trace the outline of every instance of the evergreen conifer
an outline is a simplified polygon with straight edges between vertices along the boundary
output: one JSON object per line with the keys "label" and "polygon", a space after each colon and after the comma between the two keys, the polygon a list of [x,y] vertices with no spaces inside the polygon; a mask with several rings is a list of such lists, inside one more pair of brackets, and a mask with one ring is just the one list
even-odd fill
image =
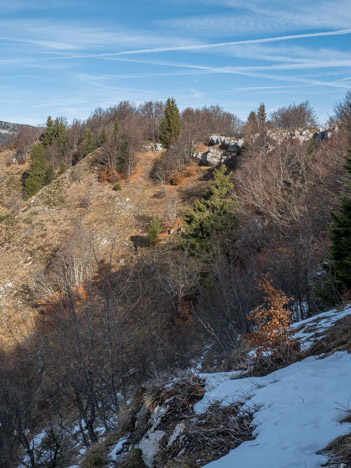
{"label": "evergreen conifer", "polygon": [[182,248],[187,248],[192,255],[203,251],[207,252],[211,252],[211,241],[214,235],[230,230],[233,226],[235,222],[235,216],[234,211],[236,199],[235,195],[229,195],[235,186],[229,181],[229,176],[225,175],[226,167],[223,165],[214,171],[215,183],[210,188],[202,199],[196,201],[192,209],[188,209],[183,220],[183,227],[184,231],[182,235],[181,242]]}
{"label": "evergreen conifer", "polygon": [[58,152],[62,154],[64,149],[64,146],[68,138],[66,126],[63,120],[57,117],[54,122],[50,116],[49,116],[47,120],[45,132],[42,138],[42,142],[45,147],[55,144]]}
{"label": "evergreen conifer", "polygon": [[128,161],[129,145],[129,139],[128,134],[124,131],[120,136],[118,140],[118,147],[116,159],[116,168],[118,172],[124,172],[126,167],[127,159]]}
{"label": "evergreen conifer", "polygon": [[175,101],[173,98],[169,98],[166,103],[164,112],[164,116],[161,122],[160,129],[160,140],[164,147],[168,149],[172,144],[179,136],[181,128],[180,113]]}
{"label": "evergreen conifer", "polygon": [[260,124],[262,124],[266,123],[266,120],[267,116],[264,103],[261,103],[258,110],[257,115],[257,119]]}
{"label": "evergreen conifer", "polygon": [[51,117],[52,116],[48,116],[46,124],[46,127],[45,132],[41,139],[41,140],[45,147],[52,143],[53,133],[53,121]]}
{"label": "evergreen conifer", "polygon": [[83,155],[86,156],[95,150],[96,148],[94,137],[92,131],[88,128],[86,128],[84,132],[83,138],[84,142],[84,146]]}
{"label": "evergreen conifer", "polygon": [[59,170],[58,172],[58,176],[62,175],[66,170],[66,165],[64,160],[62,160],[60,164]]}
{"label": "evergreen conifer", "polygon": [[54,168],[53,164],[48,164],[50,165],[46,168],[45,185],[49,185],[53,180],[54,178]]}
{"label": "evergreen conifer", "polygon": [[24,183],[24,198],[27,199],[34,195],[36,193],[46,184],[47,178],[46,164],[45,153],[45,149],[42,144],[38,143],[34,147],[31,153],[30,158],[30,162],[29,167],[27,171],[27,176]]}
{"label": "evergreen conifer", "polygon": [[105,127],[104,126],[101,132],[99,140],[100,146],[104,145],[107,141],[107,135]]}
{"label": "evergreen conifer", "polygon": [[113,137],[116,138],[117,138],[118,134],[119,134],[120,128],[119,120],[116,116],[114,123]]}
{"label": "evergreen conifer", "polygon": [[147,239],[148,239],[148,243],[150,247],[155,245],[158,237],[161,232],[161,228],[158,219],[154,219],[150,221],[148,230],[148,234]]}

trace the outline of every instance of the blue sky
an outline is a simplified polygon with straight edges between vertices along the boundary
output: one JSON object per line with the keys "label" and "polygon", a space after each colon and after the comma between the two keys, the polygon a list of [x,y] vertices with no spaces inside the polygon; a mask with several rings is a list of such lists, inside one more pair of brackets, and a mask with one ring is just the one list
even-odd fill
{"label": "blue sky", "polygon": [[171,96],[175,98],[180,108],[217,104],[245,119],[249,112],[264,102],[269,113],[281,106],[309,99],[322,124],[333,111],[334,104],[342,99],[351,86],[351,0],[246,0],[90,0],[55,1],[17,0],[0,0],[0,68],[0,120],[34,124],[46,122],[47,115],[86,119],[96,107],[109,107],[123,100],[129,100],[136,104],[149,100],[164,100]]}

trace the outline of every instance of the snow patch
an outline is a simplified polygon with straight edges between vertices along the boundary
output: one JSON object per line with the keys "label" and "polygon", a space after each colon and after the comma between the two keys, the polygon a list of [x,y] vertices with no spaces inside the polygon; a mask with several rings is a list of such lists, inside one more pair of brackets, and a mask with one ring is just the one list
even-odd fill
{"label": "snow patch", "polygon": [[186,427],[184,423],[182,422],[177,424],[172,434],[169,439],[167,446],[167,448],[171,447],[171,446],[175,441],[184,431]]}
{"label": "snow patch", "polygon": [[[337,352],[327,357],[309,357],[263,377],[247,378],[237,372],[233,372],[201,375],[206,381],[204,398],[194,406],[196,413],[204,413],[209,405],[218,402],[224,406],[239,402],[243,403],[243,411],[250,409],[255,411],[252,423],[257,427],[254,431],[255,440],[245,442],[225,456],[206,465],[212,468],[231,468],[235,466],[249,468],[318,468],[328,460],[325,456],[317,453],[338,437],[351,432],[351,423],[341,423],[349,409],[351,390],[351,355],[345,352]],[[351,306],[349,305],[342,311],[332,310],[291,325],[296,337],[306,349],[323,336],[324,332],[342,318],[351,314]]]}
{"label": "snow patch", "polygon": [[232,402],[247,400],[242,409],[259,408],[254,415],[253,424],[257,426],[254,432],[256,440],[245,442],[222,458],[205,466],[216,468],[231,468],[235,466],[249,468],[270,468],[274,467],[285,468],[317,468],[327,461],[326,457],[316,453],[336,438],[351,432],[351,424],[341,423],[344,409],[348,407],[351,390],[351,375],[349,371],[351,364],[351,356],[345,352],[337,352],[323,359],[310,357],[263,377],[230,380],[230,374],[217,374],[213,376],[203,400],[195,406],[197,412],[204,412],[206,407],[215,401],[219,401],[224,406]]}
{"label": "snow patch", "polygon": [[110,453],[109,456],[110,459],[115,460],[117,459],[117,455],[121,453],[123,451],[124,445],[128,442],[126,438],[121,438],[116,445]]}
{"label": "snow patch", "polygon": [[158,430],[160,431],[148,432],[142,439],[137,446],[142,452],[142,457],[144,462],[149,468],[153,468],[153,462],[156,455],[159,451],[159,445],[162,438],[167,434],[163,431]]}
{"label": "snow patch", "polygon": [[348,305],[343,311],[339,312],[334,309],[330,311],[322,313],[302,321],[293,324],[291,327],[294,330],[299,330],[293,335],[300,342],[302,349],[309,349],[313,344],[316,340],[320,340],[323,336],[323,332],[324,332],[333,325],[339,320],[346,316],[351,314],[351,307]]}

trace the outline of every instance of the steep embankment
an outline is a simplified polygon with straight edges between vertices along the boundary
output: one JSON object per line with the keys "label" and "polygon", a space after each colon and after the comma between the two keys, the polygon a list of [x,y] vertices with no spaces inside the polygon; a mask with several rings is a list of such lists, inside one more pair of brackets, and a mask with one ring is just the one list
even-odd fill
{"label": "steep embankment", "polygon": [[[138,455],[149,468],[170,467],[199,467],[204,466],[224,468],[240,467],[251,468],[310,468],[324,466],[345,466],[340,458],[335,458],[331,450],[343,448],[349,454],[351,449],[348,440],[340,439],[351,431],[349,402],[351,391],[351,378],[349,370],[351,365],[351,341],[349,332],[351,309],[349,305],[345,310],[323,313],[294,325],[295,336],[306,351],[306,358],[261,377],[254,377],[246,371],[194,375],[168,382],[157,389],[146,390],[133,423],[124,434],[122,426],[119,443],[105,447],[107,460],[104,466],[128,466],[129,460]],[[132,403],[130,407],[131,415],[136,410]]]}
{"label": "steep embankment", "polygon": [[[150,180],[149,175],[154,160],[159,157],[159,153],[150,151],[139,154],[136,170],[130,181],[121,182],[122,190],[116,192],[109,183],[101,183],[98,179],[100,169],[96,161],[98,151],[79,162],[26,202],[21,199],[21,177],[27,165],[12,164],[7,168],[5,162],[11,156],[10,152],[2,157],[0,170],[2,197],[1,205],[3,216],[0,225],[0,283],[1,329],[6,332],[14,332],[14,324],[23,324],[23,319],[36,313],[30,293],[36,274],[46,268],[59,249],[63,247],[78,225],[90,233],[97,255],[101,258],[107,256],[115,265],[122,259],[131,259],[141,251],[138,247],[145,245],[148,222],[155,217],[163,221],[165,230],[170,222],[167,215],[169,208],[169,192],[177,191],[177,187],[168,187],[164,190]],[[192,184],[198,188],[205,183],[198,180],[206,168],[198,168],[182,187],[178,187],[177,202],[177,209],[180,214],[183,208],[182,191],[192,190]],[[26,333],[21,326],[19,333]]]}

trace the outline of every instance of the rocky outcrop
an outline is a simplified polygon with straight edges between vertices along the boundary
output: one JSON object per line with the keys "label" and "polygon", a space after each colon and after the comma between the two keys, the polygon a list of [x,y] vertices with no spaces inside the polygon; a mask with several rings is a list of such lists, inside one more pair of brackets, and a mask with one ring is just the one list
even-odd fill
{"label": "rocky outcrop", "polygon": [[298,129],[294,131],[284,130],[267,130],[267,136],[271,138],[271,139],[280,143],[285,140],[290,139],[295,139],[303,143],[315,139],[317,142],[329,139],[331,136],[339,131],[339,127],[336,125],[330,125],[332,126],[319,128],[315,127],[311,127],[302,129]]}
{"label": "rocky outcrop", "polygon": [[245,140],[241,139],[235,140],[236,139],[226,137],[224,136],[213,135],[210,137],[209,144],[211,146],[220,145],[222,148],[232,152],[240,152],[240,150]]}
{"label": "rocky outcrop", "polygon": [[222,163],[234,156],[239,154],[244,143],[244,139],[239,139],[237,140],[230,138],[224,136],[212,135],[209,140],[208,151],[194,152],[194,157],[199,160],[199,164],[214,166],[218,164]]}
{"label": "rocky outcrop", "polygon": [[[215,166],[222,163],[231,158],[238,155],[242,149],[244,144],[244,138],[236,139],[216,134],[210,136],[207,151],[195,151],[193,156],[203,165]],[[335,124],[324,128],[310,127],[293,131],[281,129],[270,129],[266,131],[266,136],[271,140],[270,147],[272,150],[274,147],[274,141],[280,143],[287,140],[297,140],[301,143],[309,142],[313,139],[318,142],[326,140],[332,137],[332,135],[338,133],[339,127]],[[261,135],[259,134],[255,134],[251,138],[253,142]]]}
{"label": "rocky outcrop", "polygon": [[227,151],[223,151],[210,147],[207,152],[194,152],[194,158],[198,159],[200,164],[203,165],[216,166],[214,165],[220,164],[238,154],[238,152]]}

